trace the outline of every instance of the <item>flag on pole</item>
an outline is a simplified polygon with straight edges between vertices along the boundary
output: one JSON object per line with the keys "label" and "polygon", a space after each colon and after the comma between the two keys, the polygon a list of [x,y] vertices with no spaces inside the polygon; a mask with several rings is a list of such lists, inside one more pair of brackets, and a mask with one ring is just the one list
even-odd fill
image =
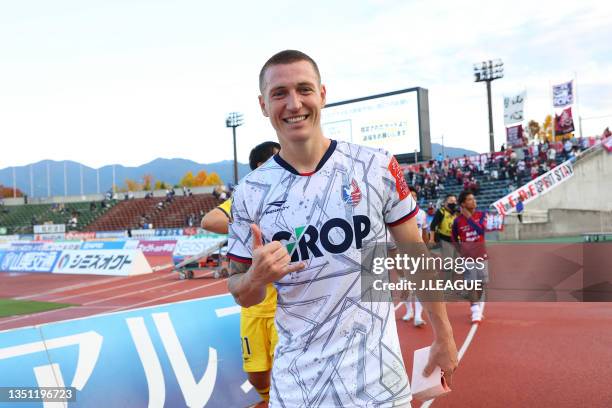
{"label": "flag on pole", "polygon": [[523,146],[523,125],[519,125],[506,128],[507,136],[507,146],[510,146],[514,148]]}
{"label": "flag on pole", "polygon": [[504,96],[504,121],[505,125],[512,124],[518,122],[522,122],[524,119],[524,103],[526,95],[526,91],[510,96]]}
{"label": "flag on pole", "polygon": [[553,105],[555,108],[559,108],[567,106],[572,104],[574,100],[573,89],[573,81],[568,81],[568,82],[556,85],[553,85]]}
{"label": "flag on pole", "polygon": [[575,130],[572,115],[571,106],[562,111],[561,115],[555,115],[555,135],[561,135],[570,133]]}

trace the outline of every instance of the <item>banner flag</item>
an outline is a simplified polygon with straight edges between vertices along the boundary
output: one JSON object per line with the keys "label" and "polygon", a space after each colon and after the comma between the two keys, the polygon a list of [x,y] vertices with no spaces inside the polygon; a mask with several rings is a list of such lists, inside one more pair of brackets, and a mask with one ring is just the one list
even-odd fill
{"label": "banner flag", "polygon": [[556,85],[553,85],[553,107],[558,108],[564,107],[573,103],[574,96],[573,95],[573,81],[568,82]]}
{"label": "banner flag", "polygon": [[526,91],[521,92],[512,96],[504,96],[504,121],[505,125],[512,124],[518,122],[522,122],[524,119],[524,103],[526,96]]}
{"label": "banner flag", "polygon": [[507,146],[514,147],[523,147],[523,125],[518,125],[510,127],[506,128],[507,136]]}
{"label": "banner flag", "polygon": [[555,115],[555,135],[562,135],[570,133],[575,130],[572,115],[571,106],[562,111],[561,115]]}

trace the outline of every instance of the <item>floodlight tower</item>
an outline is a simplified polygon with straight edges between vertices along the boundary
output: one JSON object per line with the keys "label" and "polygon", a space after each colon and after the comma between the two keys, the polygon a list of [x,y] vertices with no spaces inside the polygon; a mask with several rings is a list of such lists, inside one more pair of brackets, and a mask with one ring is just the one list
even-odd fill
{"label": "floodlight tower", "polygon": [[237,158],[236,135],[236,128],[243,124],[243,114],[236,112],[231,112],[226,119],[226,127],[232,127],[233,138],[234,160],[234,185],[238,184],[238,165]]}
{"label": "floodlight tower", "polygon": [[489,125],[490,149],[491,153],[495,151],[493,127],[492,107],[491,96],[491,82],[496,79],[503,78],[503,63],[499,58],[494,60],[489,60],[474,64],[474,68],[475,82],[486,82],[487,89],[488,103]]}

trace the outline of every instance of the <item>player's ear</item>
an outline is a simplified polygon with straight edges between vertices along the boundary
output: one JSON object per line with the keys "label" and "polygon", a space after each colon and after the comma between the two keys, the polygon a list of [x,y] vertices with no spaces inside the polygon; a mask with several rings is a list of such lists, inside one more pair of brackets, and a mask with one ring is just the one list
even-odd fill
{"label": "player's ear", "polygon": [[269,117],[269,116],[265,102],[265,98],[261,95],[258,96],[260,106],[262,113],[265,117]]}
{"label": "player's ear", "polygon": [[325,85],[321,84],[320,87],[321,101],[321,105],[323,108],[326,104],[326,89]]}

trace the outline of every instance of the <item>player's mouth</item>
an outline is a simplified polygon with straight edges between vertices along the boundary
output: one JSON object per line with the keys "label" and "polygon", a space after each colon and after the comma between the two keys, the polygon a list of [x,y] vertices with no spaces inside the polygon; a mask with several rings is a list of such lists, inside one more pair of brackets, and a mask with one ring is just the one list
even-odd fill
{"label": "player's mouth", "polygon": [[283,118],[283,121],[288,124],[296,124],[304,121],[311,115],[301,115],[299,116],[294,116],[286,118]]}

